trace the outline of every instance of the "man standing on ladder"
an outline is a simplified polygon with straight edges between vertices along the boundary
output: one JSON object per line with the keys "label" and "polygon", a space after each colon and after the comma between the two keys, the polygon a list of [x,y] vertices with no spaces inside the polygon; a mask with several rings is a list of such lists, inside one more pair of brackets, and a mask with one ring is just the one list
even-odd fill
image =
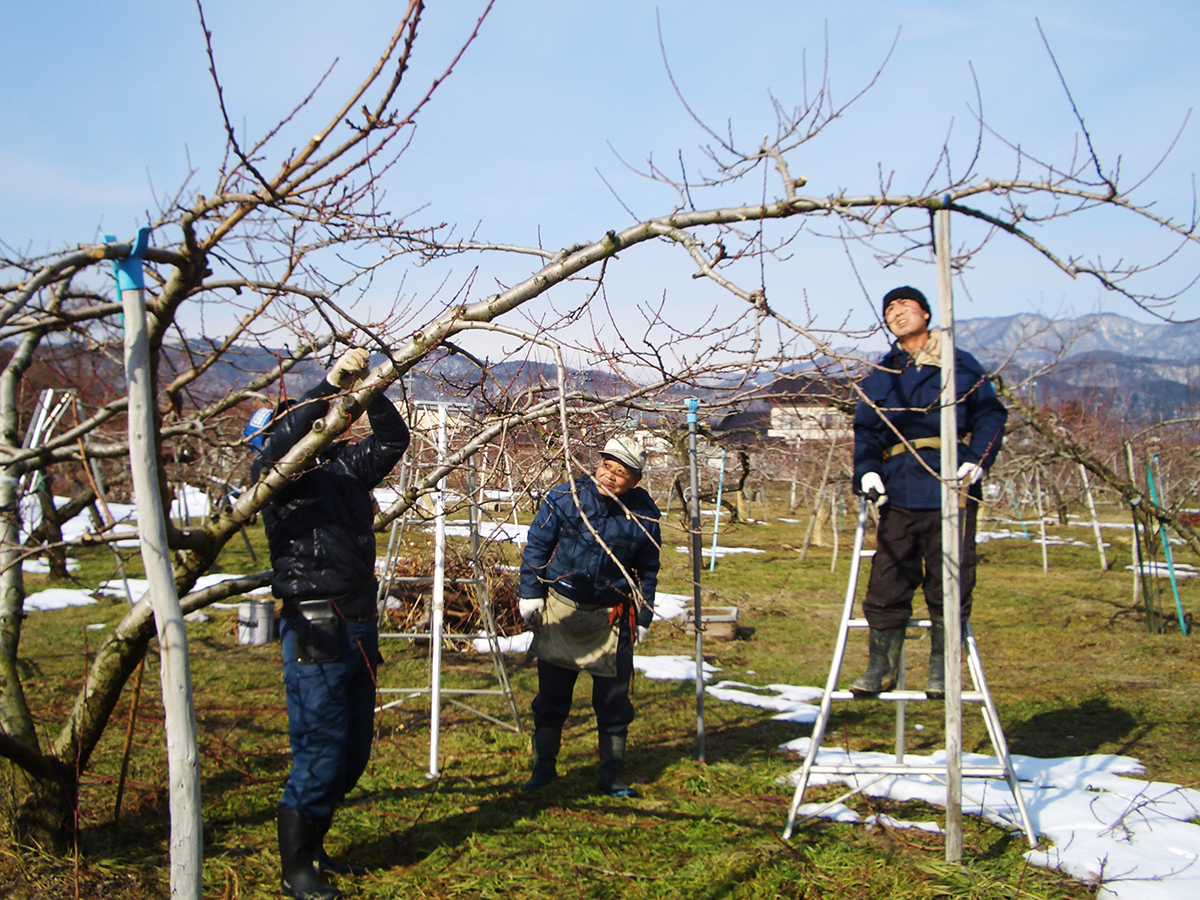
{"label": "man standing on ladder", "polygon": [[629,797],[636,793],[619,777],[625,761],[627,729],[636,714],[628,696],[633,673],[633,644],[643,639],[651,622],[660,561],[660,511],[648,493],[638,486],[646,461],[646,450],[629,437],[619,437],[606,442],[593,477],[584,476],[549,490],[531,526],[521,568],[519,608],[523,619],[535,627],[534,654],[538,656],[539,691],[532,704],[534,723],[532,776],[522,789],[531,792],[546,787],[556,776],[556,761],[578,674],[583,670],[592,675],[592,703],[597,719],[600,790],[613,797]]}
{"label": "man standing on ladder", "polygon": [[[409,429],[393,403],[381,394],[366,410],[373,434],[355,443],[341,439],[328,447],[262,511],[271,556],[273,593],[283,601],[280,625],[292,765],[277,814],[283,892],[297,900],[334,900],[343,894],[325,880],[325,874],[353,874],[353,867],[330,859],[322,847],[336,808],[366,768],[372,744],[378,647],[373,490],[401,459],[410,441]],[[294,404],[281,404],[273,418],[256,413],[246,428],[246,437],[260,454],[252,465],[252,478],[282,458],[328,411],[330,398],[349,390],[369,371],[369,353],[357,347],[342,355],[325,378]]]}
{"label": "man standing on ladder", "polygon": [[[864,697],[893,689],[897,681],[899,663],[915,590],[921,586],[930,614],[930,667],[925,692],[932,700],[945,697],[945,679],[941,528],[940,443],[941,333],[929,330],[930,306],[921,291],[907,285],[890,290],[883,298],[883,319],[897,342],[859,386],[862,392],[854,418],[854,480],[863,495],[878,494],[879,523],[876,548],[862,609],[869,626],[869,669],[849,685],[849,690]],[[957,422],[960,436],[958,482],[966,507],[962,516],[961,603],[963,625],[969,620],[975,576],[975,534],[982,479],[1000,449],[1008,412],[997,398],[984,369],[972,355],[955,348]]]}

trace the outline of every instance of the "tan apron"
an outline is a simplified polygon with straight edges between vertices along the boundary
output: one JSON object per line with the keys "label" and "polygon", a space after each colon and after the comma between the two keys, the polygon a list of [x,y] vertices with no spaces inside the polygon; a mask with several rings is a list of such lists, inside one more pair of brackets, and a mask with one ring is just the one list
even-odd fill
{"label": "tan apron", "polygon": [[535,636],[529,653],[545,661],[564,668],[606,677],[616,677],[616,659],[620,624],[612,620],[613,609],[605,607],[581,609],[571,600],[550,590],[539,622],[534,628]]}

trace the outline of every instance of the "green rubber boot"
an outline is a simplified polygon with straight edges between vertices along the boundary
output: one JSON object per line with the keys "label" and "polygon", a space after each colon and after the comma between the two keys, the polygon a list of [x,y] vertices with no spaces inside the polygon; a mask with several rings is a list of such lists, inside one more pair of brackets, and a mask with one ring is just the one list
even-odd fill
{"label": "green rubber boot", "polygon": [[535,727],[532,742],[533,761],[531,778],[521,789],[526,792],[534,792],[547,786],[557,777],[556,760],[561,744],[562,728],[543,727]]}
{"label": "green rubber boot", "polygon": [[598,744],[600,763],[599,783],[601,791],[613,797],[636,797],[636,791],[621,779],[620,774],[625,762],[626,748],[626,734],[615,735],[599,733]]}
{"label": "green rubber boot", "polygon": [[870,628],[869,639],[869,661],[867,671],[849,685],[849,690],[856,695],[872,695],[891,690],[896,685],[901,652],[905,638],[906,626],[900,626],[892,629],[882,629]]}

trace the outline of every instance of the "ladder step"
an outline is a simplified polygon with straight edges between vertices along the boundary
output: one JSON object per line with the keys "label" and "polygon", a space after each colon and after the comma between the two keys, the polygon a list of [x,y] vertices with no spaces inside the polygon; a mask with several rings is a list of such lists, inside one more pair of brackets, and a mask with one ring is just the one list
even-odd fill
{"label": "ladder step", "polygon": [[[873,700],[910,702],[915,701],[928,701],[929,699],[924,691],[910,690],[896,690],[870,695],[860,696],[849,691],[838,690],[830,694],[831,700],[860,700],[869,701]],[[983,703],[985,697],[981,692],[964,690],[961,694],[963,702]]]}
{"label": "ladder step", "polygon": [[[912,628],[929,628],[932,622],[928,619],[910,619],[907,623],[907,627]],[[870,628],[868,621],[864,618],[853,618],[848,620],[847,626],[851,628]]]}
{"label": "ladder step", "polygon": [[[843,765],[825,764],[816,764],[811,767],[810,774],[849,775],[925,775],[935,777],[946,777],[946,766],[912,765],[898,763],[877,765],[863,764],[847,764]],[[962,765],[962,777],[1006,778],[1007,774],[1004,766]]]}

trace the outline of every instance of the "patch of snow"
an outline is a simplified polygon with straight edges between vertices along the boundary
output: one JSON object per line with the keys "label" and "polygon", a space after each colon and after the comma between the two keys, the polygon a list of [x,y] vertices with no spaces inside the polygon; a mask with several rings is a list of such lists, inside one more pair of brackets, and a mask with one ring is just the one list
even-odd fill
{"label": "patch of snow", "polygon": [[91,605],[97,603],[91,591],[73,589],[52,588],[37,592],[26,597],[24,603],[24,610],[44,611],[75,606]]}
{"label": "patch of snow", "polygon": [[[1006,530],[976,532],[976,544],[983,544],[993,540],[1014,539],[1021,539],[1040,546],[1042,542],[1040,535],[1032,532],[1027,535],[1023,532]],[[1048,535],[1046,541],[1047,546],[1062,546],[1095,547],[1095,541],[1068,540],[1052,535]],[[1104,547],[1111,547],[1110,543],[1105,543]]]}
{"label": "patch of snow", "polygon": [[[716,554],[718,558],[726,556],[724,555],[745,553],[752,554],[765,554],[765,550],[753,548],[729,547],[718,546],[716,549]],[[711,547],[702,548],[702,558],[712,558],[713,552]],[[690,553],[690,548],[678,546],[676,548],[677,553]]]}
{"label": "patch of snow", "polygon": [[812,705],[811,701],[820,700],[823,695],[823,689],[774,684],[763,687],[732,681],[723,681],[707,688],[706,693],[716,699],[776,711],[775,720],[802,723],[815,722],[820,707]]}
{"label": "patch of snow", "polygon": [[[193,592],[203,590],[227,580],[244,577],[243,575],[228,573],[214,573],[200,576],[192,588]],[[125,583],[118,579],[102,582],[96,592],[105,596],[118,597],[122,599],[126,599]],[[148,580],[131,578],[127,580],[131,601],[136,604],[149,590]],[[265,587],[252,592],[255,594],[269,593],[269,588]]]}
{"label": "patch of snow", "polygon": [[[1048,848],[1027,851],[1024,856],[1034,865],[1055,869],[1081,881],[1098,885],[1098,900],[1178,900],[1200,896],[1200,825],[1191,823],[1200,816],[1200,790],[1133,777],[1144,773],[1144,765],[1128,756],[1095,754],[1086,756],[1045,759],[1016,755],[1011,758],[1036,834],[1048,840]],[[940,750],[928,755],[906,754],[908,764],[930,766],[930,774],[878,777],[873,775],[813,775],[812,785],[837,783],[864,788],[863,794],[903,802],[917,800],[945,808],[945,752]],[[1020,820],[1015,801],[1004,780],[967,778],[963,786],[963,811],[1011,829]],[[867,765],[894,764],[894,754],[853,751],[823,746],[816,761],[819,765]],[[819,814],[837,821],[867,822],[841,803]],[[759,692],[734,691],[731,700],[771,708]],[[963,765],[998,765],[997,758],[963,752]],[[811,740],[805,736],[781,747],[804,756]],[[771,685],[770,690],[808,691],[819,698],[821,689]],[[803,804],[801,815],[818,813],[824,804]],[[797,769],[785,779],[794,786],[801,774]]]}
{"label": "patch of snow", "polygon": [[[49,574],[50,570],[49,561],[44,558],[30,559],[22,561],[21,568],[23,573],[30,574]],[[68,572],[72,572],[77,571],[80,567],[80,563],[76,559],[68,557],[66,560],[66,568]]]}
{"label": "patch of snow", "polygon": [[869,826],[877,824],[883,827],[895,829],[916,829],[936,834],[940,834],[944,831],[939,824],[931,821],[916,822],[898,819],[886,814],[877,816],[873,815],[862,818],[862,823]]}
{"label": "patch of snow", "polygon": [[[527,543],[528,525],[508,523],[483,522],[479,523],[479,533],[482,540],[487,541],[500,542]],[[449,537],[470,537],[470,526],[469,521],[460,520],[446,521],[445,534]],[[434,531],[435,525],[429,524],[424,526],[423,530],[430,533]]]}
{"label": "patch of snow", "polygon": [[[1170,568],[1165,562],[1153,561],[1143,561],[1142,566],[1143,574],[1161,577],[1170,577]],[[1195,577],[1200,574],[1194,565],[1183,563],[1174,563],[1174,572],[1176,577]],[[1132,572],[1136,570],[1135,565],[1126,565],[1125,570]]]}
{"label": "patch of snow", "polygon": [[694,604],[694,597],[680,594],[662,593],[660,592],[655,594],[654,619],[669,620],[680,618],[684,615],[685,611],[690,610]]}
{"label": "patch of snow", "polygon": [[[635,654],[633,666],[647,677],[656,680],[677,680],[686,681],[695,679],[696,665],[694,657],[679,655],[648,656]],[[703,666],[703,678],[705,682],[721,670],[704,661]]]}

